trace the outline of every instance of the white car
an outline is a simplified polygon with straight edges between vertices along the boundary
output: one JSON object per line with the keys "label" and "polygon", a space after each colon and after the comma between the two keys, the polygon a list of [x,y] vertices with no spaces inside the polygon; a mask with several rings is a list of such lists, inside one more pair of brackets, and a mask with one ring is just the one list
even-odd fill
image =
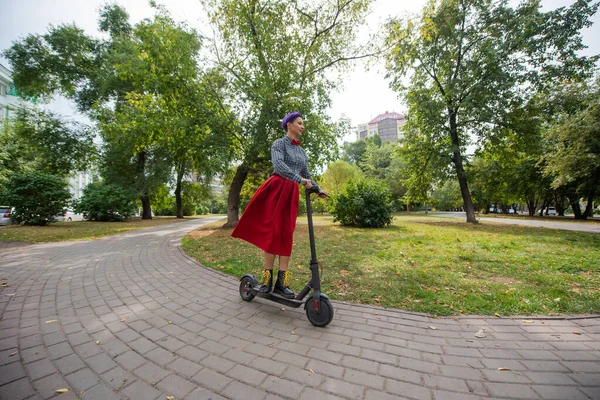
{"label": "white car", "polygon": [[0,226],[4,225],[8,225],[12,224],[12,221],[10,216],[12,211],[12,207],[8,207],[0,206]]}
{"label": "white car", "polygon": [[552,215],[556,216],[557,215],[555,207],[548,207],[547,211],[547,215]]}
{"label": "white car", "polygon": [[82,214],[77,214],[72,211],[74,210],[67,209],[63,211],[63,213],[56,216],[56,221],[61,222],[81,221],[84,219],[83,218]]}

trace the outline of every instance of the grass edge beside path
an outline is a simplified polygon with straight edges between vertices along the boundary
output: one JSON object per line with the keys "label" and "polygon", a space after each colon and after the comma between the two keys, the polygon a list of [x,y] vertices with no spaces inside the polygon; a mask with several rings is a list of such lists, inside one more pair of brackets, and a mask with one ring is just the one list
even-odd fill
{"label": "grass edge beside path", "polygon": [[187,217],[183,219],[178,219],[175,217],[168,217],[156,216],[149,220],[143,220],[140,218],[131,218],[121,222],[106,222],[84,221],[62,222],[51,223],[47,226],[28,226],[12,225],[0,227],[0,243],[12,242],[17,243],[28,244],[67,241],[86,240],[92,240],[125,232],[131,231],[164,225],[211,217],[216,215],[211,214],[209,215],[203,215]]}
{"label": "grass edge beside path", "polygon": [[[315,216],[315,229],[317,254],[323,268],[322,291],[333,299],[359,304],[367,304],[435,315],[538,315],[591,314],[600,312],[600,235],[596,234],[490,223],[473,224],[432,216],[397,216],[392,226],[382,229],[345,228],[331,222],[331,218]],[[222,223],[213,223],[196,230],[182,240],[183,251],[204,265],[239,278],[246,273],[260,274],[262,270],[262,252],[250,244],[230,237],[231,229],[222,229]],[[292,287],[296,292],[303,287],[309,276],[308,261],[309,257],[306,218],[300,217],[298,221],[290,267],[292,274]]]}

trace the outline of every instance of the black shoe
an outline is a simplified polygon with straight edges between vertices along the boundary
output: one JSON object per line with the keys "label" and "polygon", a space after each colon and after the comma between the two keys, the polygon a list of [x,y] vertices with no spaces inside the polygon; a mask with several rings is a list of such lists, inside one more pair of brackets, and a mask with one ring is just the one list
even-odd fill
{"label": "black shoe", "polygon": [[262,277],[262,284],[259,289],[258,292],[260,294],[267,294],[271,292],[273,280],[273,272],[274,271],[265,269],[263,272]]}
{"label": "black shoe", "polygon": [[290,274],[286,271],[278,271],[278,275],[277,280],[275,284],[274,292],[286,298],[292,298],[296,297],[295,293],[289,289],[289,278]]}

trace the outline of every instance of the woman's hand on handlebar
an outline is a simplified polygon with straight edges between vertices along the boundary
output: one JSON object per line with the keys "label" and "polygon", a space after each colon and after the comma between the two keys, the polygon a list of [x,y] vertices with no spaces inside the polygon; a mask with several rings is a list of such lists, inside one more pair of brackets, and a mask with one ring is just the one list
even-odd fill
{"label": "woman's hand on handlebar", "polygon": [[306,188],[304,189],[311,189],[312,187],[313,186],[311,181],[307,179],[302,178],[301,180],[301,184]]}

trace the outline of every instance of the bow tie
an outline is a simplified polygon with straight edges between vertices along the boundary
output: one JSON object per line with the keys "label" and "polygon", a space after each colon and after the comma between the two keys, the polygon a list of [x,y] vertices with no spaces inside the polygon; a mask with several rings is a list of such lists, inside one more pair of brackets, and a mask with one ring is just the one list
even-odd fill
{"label": "bow tie", "polygon": [[292,139],[291,142],[292,145],[295,145],[300,146],[300,140],[298,140]]}

